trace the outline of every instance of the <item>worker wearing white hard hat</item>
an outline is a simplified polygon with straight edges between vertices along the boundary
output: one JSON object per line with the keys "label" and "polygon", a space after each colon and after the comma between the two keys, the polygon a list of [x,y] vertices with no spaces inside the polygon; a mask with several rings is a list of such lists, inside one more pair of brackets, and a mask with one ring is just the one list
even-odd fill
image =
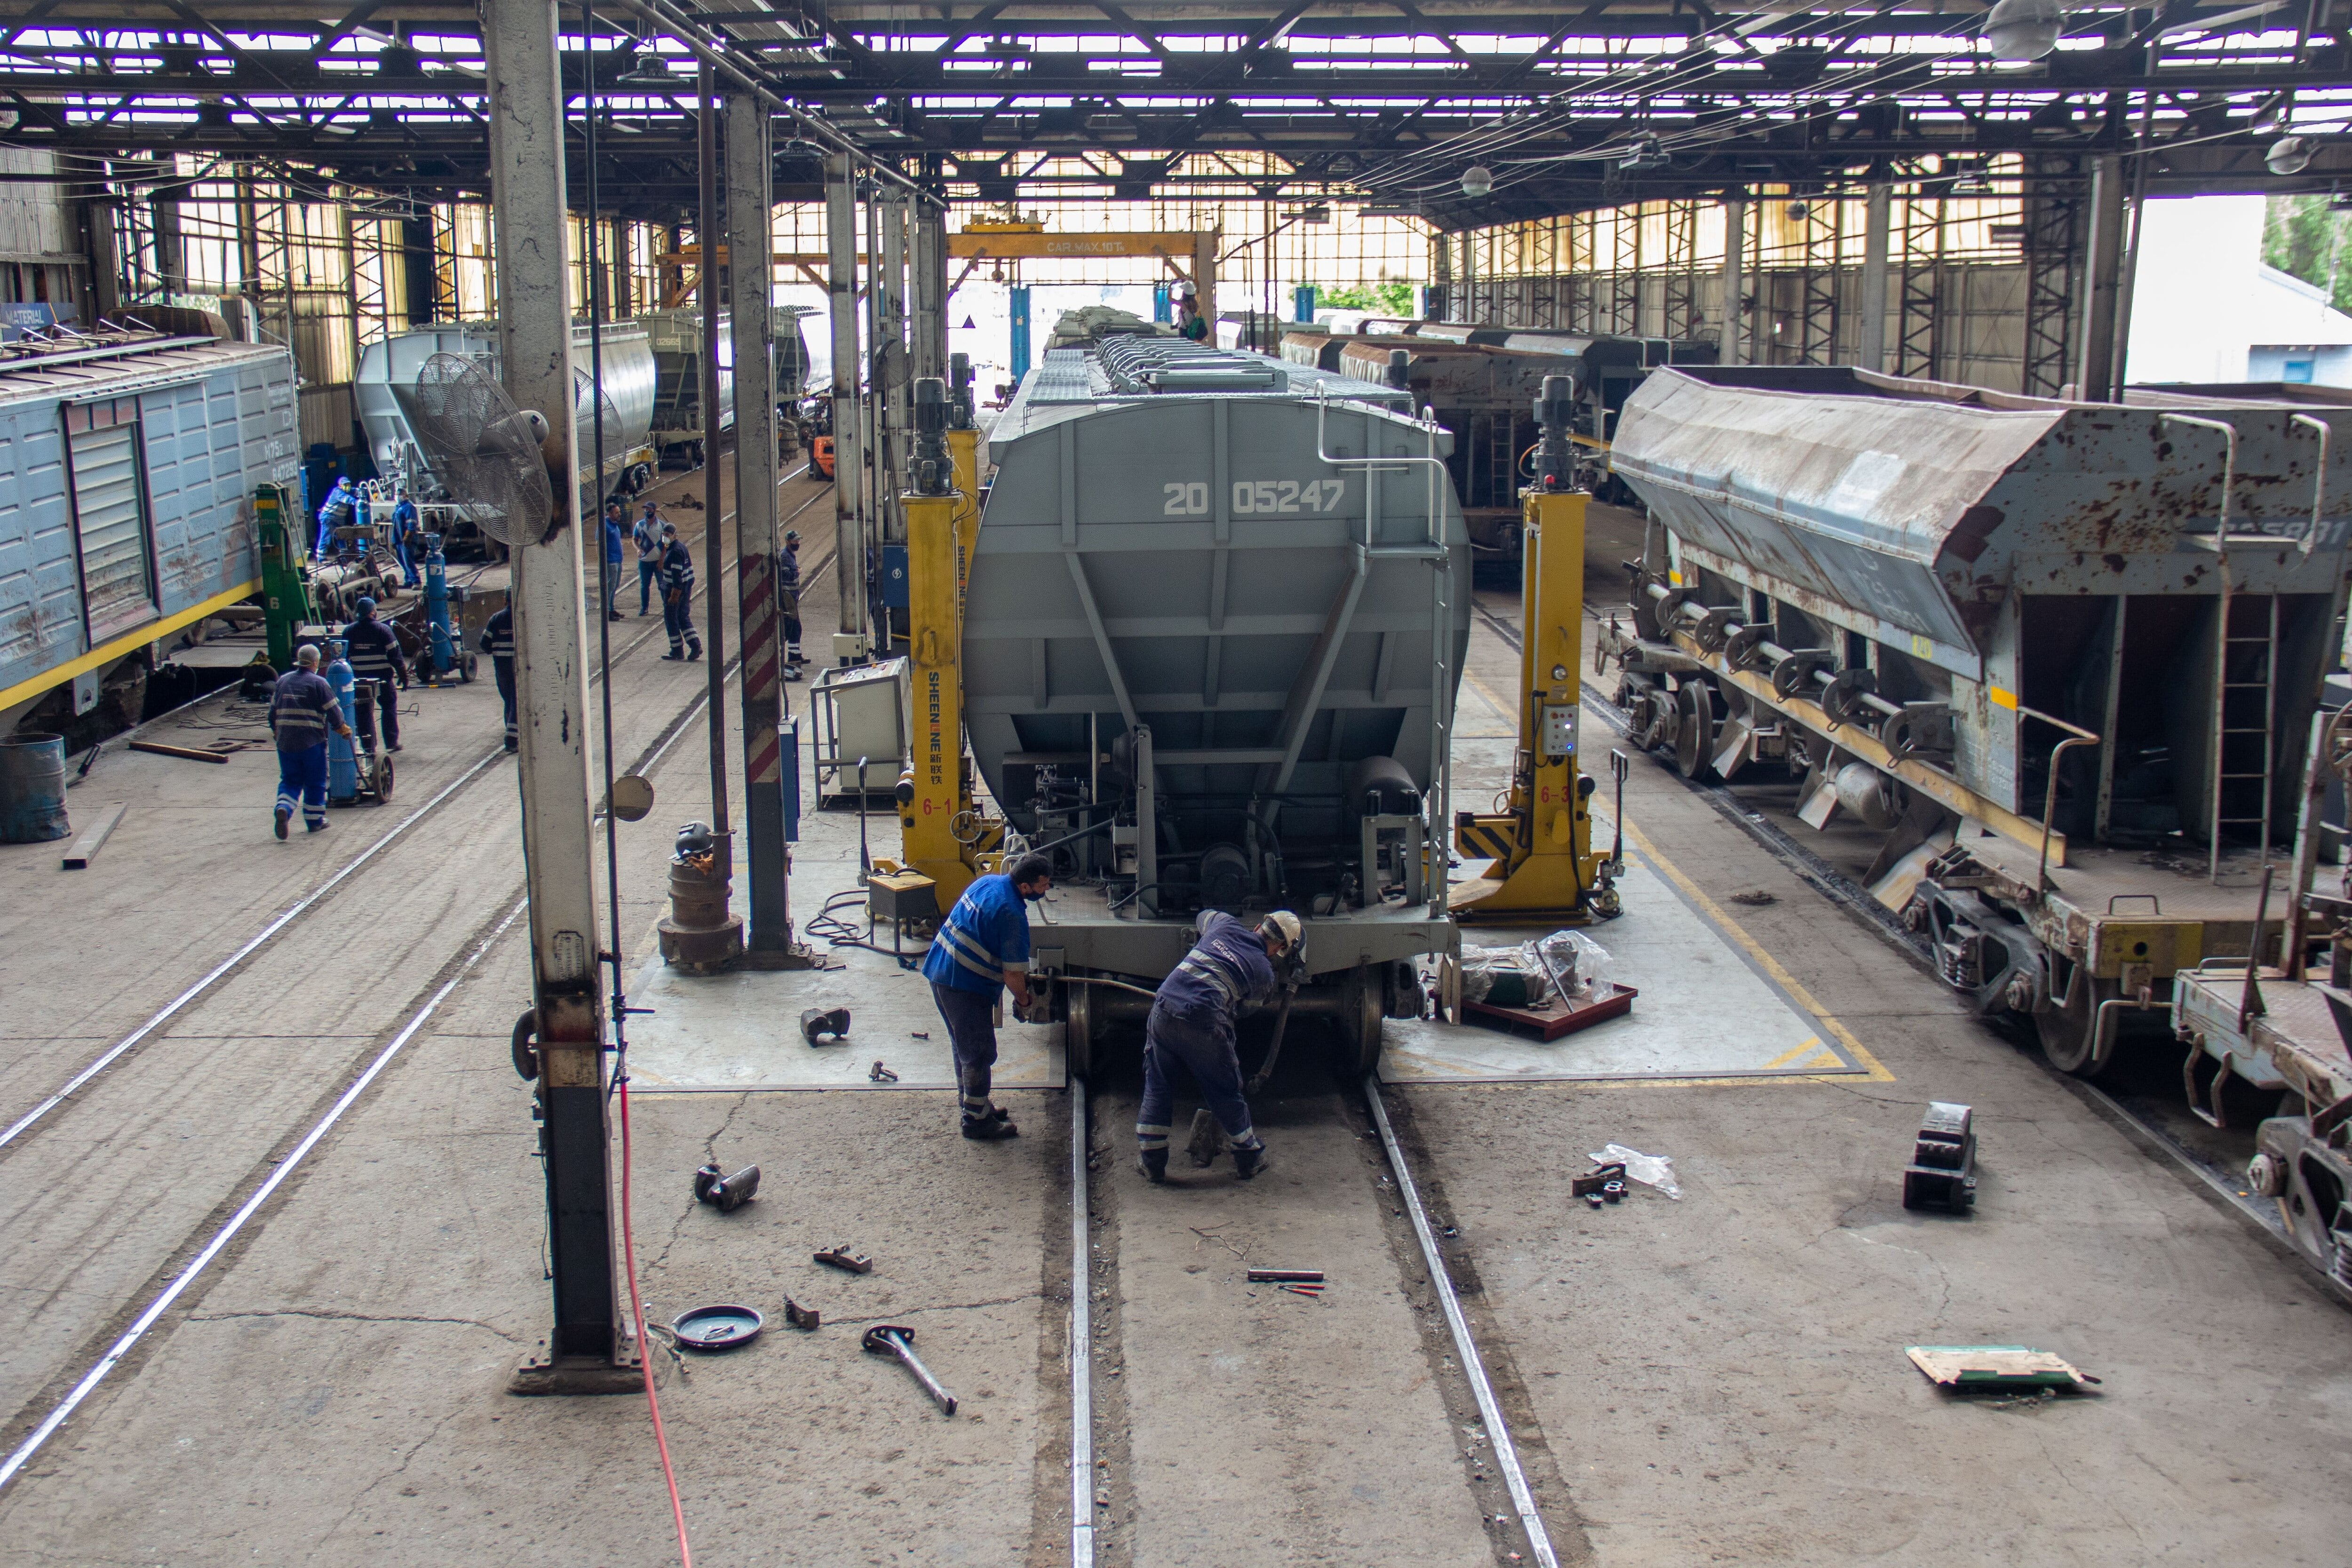
{"label": "worker wearing white hard hat", "polygon": [[1251,1180],[1266,1167],[1266,1152],[1254,1128],[1237,1055],[1234,1023],[1241,1008],[1270,1001],[1279,983],[1276,964],[1298,953],[1303,932],[1297,915],[1278,910],[1266,915],[1255,927],[1223,911],[1206,910],[1200,917],[1198,941],[1159,987],[1147,1022],[1144,1090],[1137,1125],[1139,1170],[1155,1184],[1166,1179],[1173,1101],[1172,1074],[1180,1065],[1195,1081],[1207,1108],[1226,1135],[1239,1177]]}

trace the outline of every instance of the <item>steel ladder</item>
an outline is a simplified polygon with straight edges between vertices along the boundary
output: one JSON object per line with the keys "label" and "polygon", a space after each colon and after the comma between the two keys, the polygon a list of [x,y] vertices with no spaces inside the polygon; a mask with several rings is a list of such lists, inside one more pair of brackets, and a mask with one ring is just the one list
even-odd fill
{"label": "steel ladder", "polygon": [[[2255,827],[2256,843],[2266,857],[2272,841],[2276,752],[2275,730],[2280,607],[2278,595],[2227,592],[2221,600],[2213,731],[2214,781],[2210,828],[2216,857],[2224,827]],[[2233,785],[2257,790],[2256,811],[2232,815],[2229,795]],[[2248,609],[2255,610],[2263,622],[2261,635],[2239,635]],[[2236,764],[2252,752],[2258,740],[2261,763],[2258,771]]]}

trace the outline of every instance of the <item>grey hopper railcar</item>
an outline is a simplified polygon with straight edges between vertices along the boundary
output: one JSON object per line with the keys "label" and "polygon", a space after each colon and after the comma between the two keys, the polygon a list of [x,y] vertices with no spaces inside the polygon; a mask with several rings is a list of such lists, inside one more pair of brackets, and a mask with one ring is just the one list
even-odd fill
{"label": "grey hopper railcar", "polygon": [[1055,973],[1074,1064],[1083,1072],[1107,1018],[1147,1005],[1129,992],[1078,983],[1091,977],[1153,987],[1184,953],[1198,909],[1295,910],[1307,924],[1300,1011],[1333,1016],[1360,1065],[1377,1055],[1381,1016],[1419,1006],[1410,961],[1459,947],[1444,902],[1442,843],[1428,824],[1445,820],[1445,732],[1469,630],[1468,543],[1444,461],[1445,433],[1412,418],[1391,389],[1182,342],[1129,340],[1047,354],[990,433],[996,473],[970,568],[962,649],[967,723],[977,769],[1014,829],[1055,855],[1065,878],[1034,938],[1039,966]]}
{"label": "grey hopper railcar", "polygon": [[1673,369],[1652,374],[1628,401],[1611,455],[1617,472],[1649,507],[1651,524],[1629,624],[1612,624],[1601,640],[1640,742],[1669,747],[1685,773],[1732,777],[1786,763],[1802,778],[1798,814],[1818,829],[1840,813],[1886,834],[1869,878],[1874,894],[1929,934],[1943,976],[1985,1009],[2032,1016],[2053,1061],[2074,1071],[2098,1071],[2127,1022],[2159,1019],[2176,971],[2250,947],[2262,862],[2292,833],[2305,738],[2343,607],[2352,412],[2159,393],[2132,405],[2065,404],[1832,368]]}

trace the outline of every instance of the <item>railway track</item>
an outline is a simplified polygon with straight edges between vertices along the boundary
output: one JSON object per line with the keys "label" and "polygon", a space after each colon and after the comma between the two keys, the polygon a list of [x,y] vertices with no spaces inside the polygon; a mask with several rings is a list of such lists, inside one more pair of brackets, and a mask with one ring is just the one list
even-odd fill
{"label": "railway track", "polygon": [[[282,910],[236,949],[123,1037],[118,1038],[0,1132],[0,1151],[5,1151],[191,1005],[240,970],[387,849],[404,838],[484,774],[507,754],[502,744],[493,745],[414,812],[338,869],[318,887]],[[664,632],[649,626],[611,654],[610,663],[617,666]],[[833,563],[830,553],[806,577],[812,585]],[[797,517],[828,491],[811,497],[789,516]],[[589,671],[592,686],[604,679],[604,665]],[[805,463],[780,482],[787,482],[808,471]],[[689,721],[698,706],[673,722],[673,728]],[[720,517],[720,526],[734,515],[730,510]]]}
{"label": "railway track", "polygon": [[[32,1226],[14,1255],[27,1321],[61,1299],[63,1322],[16,1323],[0,1366],[15,1407],[0,1432],[11,1447],[0,1468],[4,1488],[225,1255],[310,1152],[421,1031],[520,914],[520,847],[499,832],[482,869],[509,858],[517,869],[493,896],[459,887],[425,901],[441,918],[425,922],[431,978],[399,999],[336,998],[289,1064],[230,1058],[205,1070],[205,1080],[249,1079],[249,1092],[216,1086],[192,1092],[223,1101],[217,1135],[129,1181],[130,1190],[150,1194],[135,1212],[166,1218],[164,1226],[122,1226],[119,1204],[35,1205],[26,1183],[0,1227]],[[379,906],[441,877],[420,824],[447,820],[452,833],[494,831],[507,807],[471,789],[505,752],[497,746],[129,1034],[114,1041],[7,1131],[6,1159],[44,1145],[70,1170],[125,1138],[118,1121],[137,1131],[173,1119],[186,1080],[128,1072],[194,1016],[263,1010],[278,969],[300,970],[342,900],[371,893]],[[708,686],[698,679],[688,699],[651,737],[632,767],[654,771],[709,704]],[[389,1031],[368,1026],[357,1057],[334,1051],[338,1023],[392,1014],[402,1021]],[[67,1111],[103,1097],[102,1125],[83,1129]],[[404,953],[392,952],[373,990],[396,982]],[[614,652],[614,669],[657,634],[650,629]],[[112,1273],[117,1284],[93,1301],[81,1282]],[[804,586],[817,584],[835,564],[830,553],[804,572]],[[827,497],[829,488],[808,497],[792,516]],[[446,941],[451,922],[463,931],[454,946]]]}
{"label": "railway track", "polygon": [[[1324,1088],[1308,1052],[1286,1065],[1257,1106],[1277,1167],[1308,1173],[1307,1185],[1348,1187],[1332,1219],[1317,1218],[1312,1240],[1275,1240],[1254,1227],[1283,1224],[1255,1200],[1276,1179],[1265,1175],[1246,1189],[1221,1175],[1190,1176],[1181,1144],[1167,1189],[1141,1187],[1123,1123],[1135,1108],[1135,1086],[1114,1072],[1102,1089],[1074,1079],[1070,1110],[1069,1558],[1075,1568],[1130,1562],[1140,1554],[1122,1521],[1140,1508],[1171,1534],[1193,1539],[1206,1560],[1226,1561],[1190,1493],[1164,1493],[1160,1454],[1200,1447],[1199,1438],[1171,1436],[1168,1389],[1146,1382],[1185,1379],[1190,1342],[1123,1319],[1203,1266],[1126,1258],[1120,1237],[1157,1228],[1166,1199],[1195,1234],[1256,1262],[1323,1265],[1331,1295],[1296,1300],[1275,1286],[1220,1280],[1246,1271],[1203,1246],[1214,1288],[1255,1290],[1239,1306],[1221,1362],[1239,1361],[1248,1380],[1221,1416],[1246,1426],[1217,1436],[1269,1470],[1263,1496],[1220,1494],[1220,1510],[1248,1521],[1244,1533],[1272,1560],[1344,1559],[1386,1527],[1373,1510],[1306,1503],[1319,1470],[1384,1474],[1406,1487],[1390,1456],[1400,1442],[1417,1447],[1418,1481],[1454,1490],[1452,1510],[1418,1500],[1432,1531],[1479,1531],[1500,1568],[1583,1560],[1589,1554],[1500,1334],[1456,1275],[1475,1267],[1414,1163],[1376,1079]],[[1360,1439],[1349,1420],[1290,1395],[1391,1382],[1408,1391],[1433,1382],[1443,1407],[1381,1414]],[[1432,1417],[1452,1440],[1450,1459],[1427,1452]],[[1320,1247],[1317,1257],[1257,1257],[1256,1247]],[[1339,1310],[1337,1328],[1299,1317]],[[1282,1186],[1276,1208],[1291,1203],[1298,1186]],[[1555,1499],[1549,1521],[1539,1492]]]}

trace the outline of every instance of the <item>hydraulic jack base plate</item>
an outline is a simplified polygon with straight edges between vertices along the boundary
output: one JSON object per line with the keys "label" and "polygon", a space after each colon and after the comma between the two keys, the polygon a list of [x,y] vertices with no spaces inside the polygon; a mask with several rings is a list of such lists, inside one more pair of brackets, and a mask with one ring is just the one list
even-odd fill
{"label": "hydraulic jack base plate", "polygon": [[522,1396],[623,1394],[641,1393],[646,1385],[644,1363],[635,1349],[625,1350],[616,1361],[583,1356],[553,1356],[543,1342],[524,1357],[510,1373],[505,1388],[509,1394]]}

